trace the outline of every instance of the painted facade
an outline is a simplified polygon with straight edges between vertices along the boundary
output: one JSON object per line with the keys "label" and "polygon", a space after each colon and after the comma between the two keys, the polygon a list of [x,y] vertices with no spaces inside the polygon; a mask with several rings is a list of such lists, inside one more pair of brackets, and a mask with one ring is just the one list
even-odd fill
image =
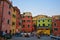
{"label": "painted facade", "polygon": [[[46,17],[48,18],[41,18],[37,20],[37,33],[39,31],[40,34],[40,29],[43,33],[41,34],[50,35],[51,31],[50,31],[52,27],[52,18],[50,17]],[[49,32],[48,33],[48,31],[49,31]]]}
{"label": "painted facade", "polygon": [[50,35],[50,29],[48,28],[39,28],[36,33],[38,34],[36,35],[40,34],[39,35],[45,34],[43,35]]}
{"label": "painted facade", "polygon": [[60,15],[54,15],[56,16],[52,16],[52,23],[53,35],[56,36],[60,36]]}
{"label": "painted facade", "polygon": [[36,31],[37,27],[37,20],[43,18],[47,18],[47,16],[45,15],[38,15],[34,17],[33,17],[32,21],[33,19],[33,25]]}
{"label": "painted facade", "polygon": [[0,14],[1,17],[1,21],[0,19],[1,22],[1,24],[0,27],[1,25],[1,29],[3,32],[10,33],[11,31],[11,9],[12,3],[8,0],[1,0],[1,4],[0,9],[1,9],[0,12],[1,16]]}
{"label": "painted facade", "polygon": [[16,32],[16,11],[14,7],[12,5],[11,9],[12,13],[11,15],[12,23],[11,22],[12,26],[11,28],[12,34],[15,34]]}
{"label": "painted facade", "polygon": [[42,18],[38,20],[37,21],[37,27],[50,27],[48,28],[52,27],[52,18]]}
{"label": "painted facade", "polygon": [[32,14],[29,12],[24,12],[22,15],[22,31],[25,32],[32,32],[34,29],[32,19]]}
{"label": "painted facade", "polygon": [[20,33],[21,29],[21,23],[20,20],[21,22],[21,17],[20,10],[16,7],[14,7],[16,11],[16,33]]}

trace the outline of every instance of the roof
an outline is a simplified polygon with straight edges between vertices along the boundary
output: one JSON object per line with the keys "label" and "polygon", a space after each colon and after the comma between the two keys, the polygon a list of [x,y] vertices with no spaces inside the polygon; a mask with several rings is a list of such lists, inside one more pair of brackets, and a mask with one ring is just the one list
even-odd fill
{"label": "roof", "polygon": [[21,11],[17,8],[19,7],[14,6],[13,8],[18,12],[19,12]]}
{"label": "roof", "polygon": [[5,1],[12,6],[12,2],[8,0],[0,0],[1,1]]}
{"label": "roof", "polygon": [[23,15],[26,16],[32,16],[32,13],[30,12],[24,12]]}

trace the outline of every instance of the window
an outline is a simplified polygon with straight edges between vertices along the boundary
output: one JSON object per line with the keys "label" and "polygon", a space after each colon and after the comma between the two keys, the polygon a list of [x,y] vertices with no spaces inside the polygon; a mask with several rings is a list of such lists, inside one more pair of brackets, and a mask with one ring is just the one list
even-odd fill
{"label": "window", "polygon": [[4,32],[7,33],[7,30]]}
{"label": "window", "polygon": [[40,22],[40,20],[37,21]]}
{"label": "window", "polygon": [[24,15],[26,14],[24,13],[23,13]]}
{"label": "window", "polygon": [[50,26],[50,24],[47,25]]}
{"label": "window", "polygon": [[58,28],[54,28],[54,31],[58,31]]}
{"label": "window", "polygon": [[30,27],[30,25],[27,26]]}
{"label": "window", "polygon": [[44,20],[43,21],[44,23]]}
{"label": "window", "polygon": [[7,21],[8,25],[10,22],[8,19]]}
{"label": "window", "polygon": [[14,28],[13,31],[14,33]]}
{"label": "window", "polygon": [[30,16],[27,17],[30,18]]}
{"label": "window", "polygon": [[45,25],[46,24],[43,24],[43,28]]}
{"label": "window", "polygon": [[26,26],[24,25],[21,27],[24,28]]}
{"label": "window", "polygon": [[16,17],[13,13],[13,17],[15,18]]}
{"label": "window", "polygon": [[40,23],[39,26],[40,28]]}
{"label": "window", "polygon": [[10,34],[12,32],[10,29]]}
{"label": "window", "polygon": [[10,16],[10,11],[8,13]]}
{"label": "window", "polygon": [[48,20],[48,22],[51,22],[51,20]]}
{"label": "window", "polygon": [[54,23],[54,26],[56,26],[56,23]]}
{"label": "window", "polygon": [[49,20],[48,21],[49,23]]}
{"label": "window", "polygon": [[27,20],[27,22],[30,22],[30,20]]}
{"label": "window", "polygon": [[25,22],[25,20],[22,21]]}
{"label": "window", "polygon": [[19,24],[20,25],[21,25],[20,21]]}
{"label": "window", "polygon": [[15,25],[15,22],[12,22],[12,25]]}

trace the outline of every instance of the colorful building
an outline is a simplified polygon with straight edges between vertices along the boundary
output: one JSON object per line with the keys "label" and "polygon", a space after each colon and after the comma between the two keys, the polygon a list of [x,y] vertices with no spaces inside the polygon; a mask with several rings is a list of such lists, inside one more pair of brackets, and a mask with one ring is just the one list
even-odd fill
{"label": "colorful building", "polygon": [[52,27],[52,18],[51,18],[47,17],[49,18],[42,18],[38,20],[37,21],[37,27],[50,27],[48,28]]}
{"label": "colorful building", "polygon": [[53,35],[56,36],[60,36],[60,15],[54,15],[56,16],[52,16],[52,23]]}
{"label": "colorful building", "polygon": [[33,19],[33,25],[36,31],[37,27],[37,20],[43,18],[47,18],[47,16],[45,15],[38,15],[34,17],[33,17],[32,21]]}
{"label": "colorful building", "polygon": [[25,32],[32,32],[34,29],[32,20],[32,16],[31,12],[24,12],[22,15],[22,31]]}
{"label": "colorful building", "polygon": [[[38,19],[37,22],[37,32],[41,30],[43,33],[44,34],[46,34],[50,35],[50,31],[52,26],[52,18],[47,16],[48,17]],[[48,33],[48,31],[49,31],[49,32]]]}
{"label": "colorful building", "polygon": [[16,7],[14,7],[16,11],[16,33],[20,33],[21,29],[21,17],[20,10]]}
{"label": "colorful building", "polygon": [[46,35],[50,35],[50,28],[41,28],[37,29],[37,33],[36,31],[37,35],[44,35],[42,34]]}
{"label": "colorful building", "polygon": [[34,16],[32,20],[33,22],[34,31],[38,30],[37,29],[37,24],[36,26],[37,22],[37,18],[35,17]]}
{"label": "colorful building", "polygon": [[0,0],[0,24],[1,22],[0,27],[1,31],[8,33],[12,32],[11,31],[11,9],[12,3],[8,0]]}
{"label": "colorful building", "polygon": [[12,5],[11,10],[12,12],[11,16],[12,22],[11,25],[12,23],[11,32],[13,34],[17,33],[16,32],[16,11],[14,7]]}

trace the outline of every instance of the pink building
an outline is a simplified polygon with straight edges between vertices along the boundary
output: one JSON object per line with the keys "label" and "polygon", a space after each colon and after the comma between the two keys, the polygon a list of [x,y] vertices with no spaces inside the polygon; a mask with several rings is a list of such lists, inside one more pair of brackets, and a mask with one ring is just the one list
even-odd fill
{"label": "pink building", "polygon": [[12,3],[8,0],[0,0],[0,29],[4,32],[9,33],[11,30],[11,9]]}

